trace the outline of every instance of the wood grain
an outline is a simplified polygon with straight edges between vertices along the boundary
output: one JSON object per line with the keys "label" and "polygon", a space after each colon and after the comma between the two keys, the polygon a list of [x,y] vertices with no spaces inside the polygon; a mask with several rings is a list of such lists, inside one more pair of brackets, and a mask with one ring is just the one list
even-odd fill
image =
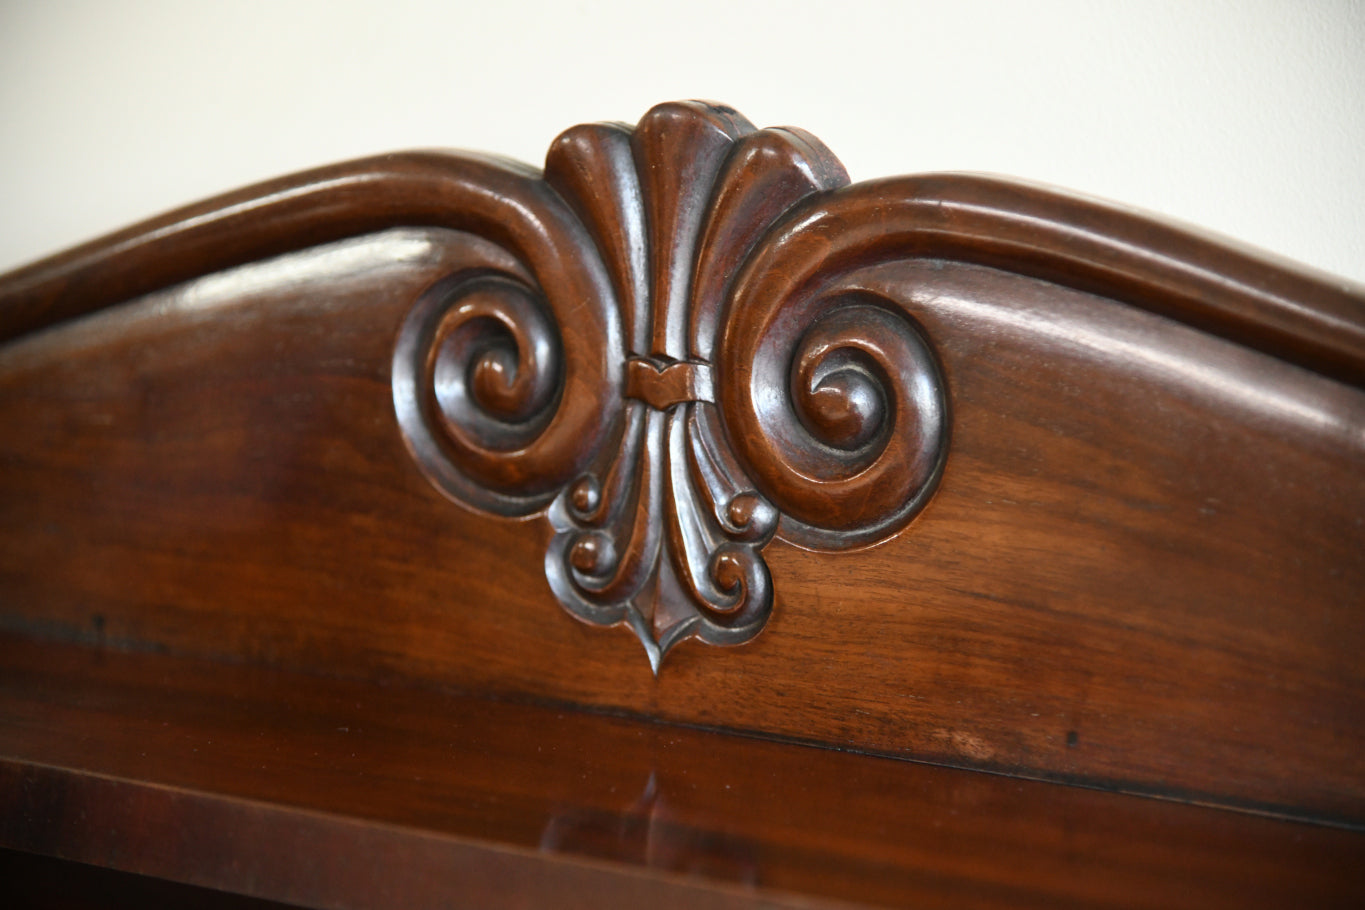
{"label": "wood grain", "polygon": [[1365,895],[1358,869],[1365,856],[1365,834],[1158,801],[532,705],[143,654],[126,655],[0,635],[0,844],[305,906],[597,906],[647,903],[660,906],[1164,907],[1353,906]]}
{"label": "wood grain", "polygon": [[0,554],[4,625],[29,634],[264,663],[353,678],[404,677],[960,765],[1354,823],[1365,820],[1360,592],[1365,589],[1361,471],[1365,404],[1359,391],[1152,314],[1016,274],[939,262],[881,265],[847,279],[873,293],[898,295],[935,343],[952,396],[954,440],[937,497],[906,532],[876,549],[818,556],[775,542],[766,553],[781,592],[769,628],[750,645],[701,654],[682,646],[656,682],[627,634],[598,632],[566,618],[542,579],[548,526],[464,512],[435,492],[405,453],[388,394],[391,346],[411,301],[437,277],[502,255],[465,235],[437,231],[388,234],[216,276],[7,345],[0,354],[0,515],[7,540]]}
{"label": "wood grain", "polygon": [[480,155],[414,152],[319,168],[177,211],[0,278],[0,849],[28,887],[52,874],[52,858],[143,878],[103,879],[126,899],[151,883],[314,907],[449,906],[1360,906],[1365,897],[1365,289],[1181,227],[1034,185],[963,174],[854,183],[815,137],[793,129],[758,129],[728,107],[690,101],[655,107],[640,123],[575,126],[553,142],[544,171]]}

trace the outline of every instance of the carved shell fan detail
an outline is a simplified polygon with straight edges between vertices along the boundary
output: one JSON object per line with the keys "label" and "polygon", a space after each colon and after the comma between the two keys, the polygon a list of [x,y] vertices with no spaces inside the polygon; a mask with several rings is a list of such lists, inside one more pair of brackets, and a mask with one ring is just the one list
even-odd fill
{"label": "carved shell fan detail", "polygon": [[761,552],[776,535],[810,549],[835,550],[874,544],[904,527],[933,493],[947,450],[948,408],[940,371],[921,330],[901,307],[842,279],[875,256],[830,243],[831,210],[848,179],[840,163],[814,137],[795,129],[757,129],[728,107],[687,101],[657,106],[634,129],[617,123],[575,126],[553,142],[542,177],[494,160],[471,162],[472,193],[485,192],[490,213],[478,231],[512,253],[523,269],[454,274],[423,293],[402,327],[393,363],[394,403],[408,447],[435,486],[470,507],[508,517],[545,513],[554,531],[544,559],[549,586],[569,614],[594,625],[628,624],[641,639],[655,673],[670,648],[690,636],[719,646],[747,642],[762,630],[774,606],[774,584]]}

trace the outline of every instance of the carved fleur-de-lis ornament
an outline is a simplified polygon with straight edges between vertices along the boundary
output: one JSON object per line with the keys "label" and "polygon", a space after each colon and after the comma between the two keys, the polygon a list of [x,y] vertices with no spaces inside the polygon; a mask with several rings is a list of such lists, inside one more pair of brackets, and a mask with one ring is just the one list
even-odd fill
{"label": "carved fleur-de-lis ornament", "polygon": [[509,251],[524,268],[509,273],[467,272],[451,276],[425,292],[406,320],[394,355],[394,401],[406,442],[429,478],[452,499],[508,517],[544,511],[555,531],[544,559],[549,585],[568,613],[591,624],[628,624],[642,641],[655,672],[669,649],[690,636],[712,644],[742,644],[760,633],[774,606],[774,585],[761,551],[776,536],[811,549],[843,549],[876,543],[904,527],[933,492],[947,451],[948,406],[937,362],[914,321],[895,303],[840,279],[877,256],[876,245],[839,236],[839,193],[849,179],[820,141],[796,129],[756,129],[732,109],[690,101],[656,106],[635,126],[600,124],[573,127],[554,141],[542,177],[490,160],[470,159],[465,169],[476,231]]}

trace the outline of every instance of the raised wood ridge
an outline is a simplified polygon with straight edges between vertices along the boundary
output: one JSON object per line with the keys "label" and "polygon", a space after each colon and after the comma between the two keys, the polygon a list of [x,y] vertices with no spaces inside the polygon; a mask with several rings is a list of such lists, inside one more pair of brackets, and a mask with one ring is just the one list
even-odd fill
{"label": "raised wood ridge", "polygon": [[967,174],[853,183],[819,140],[793,128],[758,130],[729,108],[688,101],[652,109],[636,127],[590,123],[554,141],[543,172],[475,154],[407,153],[318,169],[186,208],[0,278],[0,771],[0,846],[306,905],[440,905],[464,882],[473,902],[726,904],[1135,905],[1358,904],[1365,818],[1365,290],[1197,232],[1041,187]]}
{"label": "raised wood ridge", "polygon": [[[374,687],[237,666],[204,665],[153,655],[110,655],[0,637],[0,793],[6,794],[0,844],[228,891],[313,907],[379,906],[446,907],[453,893],[479,906],[636,904],[672,907],[1027,906],[1219,907],[1344,906],[1365,896],[1365,884],[1352,866],[1361,850],[1359,834],[1166,802],[527,705],[396,687]],[[113,837],[72,836],[78,816]]]}
{"label": "raised wood ridge", "polygon": [[[984,175],[951,173],[880,179],[833,191],[827,217],[881,232],[879,255],[953,260],[989,265],[1098,293],[1175,318],[1310,369],[1357,384],[1365,384],[1365,287],[1219,237],[1051,187]],[[399,226],[439,226],[508,239],[512,226],[489,219],[485,200],[512,189],[517,196],[538,193],[539,171],[503,160],[460,153],[404,152],[322,167],[258,184],[172,211],[0,277],[0,339],[12,338],[216,271],[334,240]],[[809,213],[789,214],[787,223],[800,223]],[[810,200],[808,207],[823,210],[822,200]]]}

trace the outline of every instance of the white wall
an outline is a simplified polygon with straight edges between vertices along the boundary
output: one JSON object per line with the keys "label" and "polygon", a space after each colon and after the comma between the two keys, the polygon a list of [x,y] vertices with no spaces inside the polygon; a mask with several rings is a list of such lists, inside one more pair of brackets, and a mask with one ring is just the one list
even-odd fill
{"label": "white wall", "polygon": [[502,152],[536,162],[559,129],[587,119],[634,120],[654,102],[687,97],[723,99],[761,125],[798,124],[824,139],[857,178],[939,169],[987,170],[1042,180],[1180,217],[1343,275],[1365,281],[1365,4],[1357,2],[951,3],[708,0],[670,4],[536,0],[465,2],[245,2],[0,0],[0,270],[188,201],[292,170],[398,147],[460,146]]}

